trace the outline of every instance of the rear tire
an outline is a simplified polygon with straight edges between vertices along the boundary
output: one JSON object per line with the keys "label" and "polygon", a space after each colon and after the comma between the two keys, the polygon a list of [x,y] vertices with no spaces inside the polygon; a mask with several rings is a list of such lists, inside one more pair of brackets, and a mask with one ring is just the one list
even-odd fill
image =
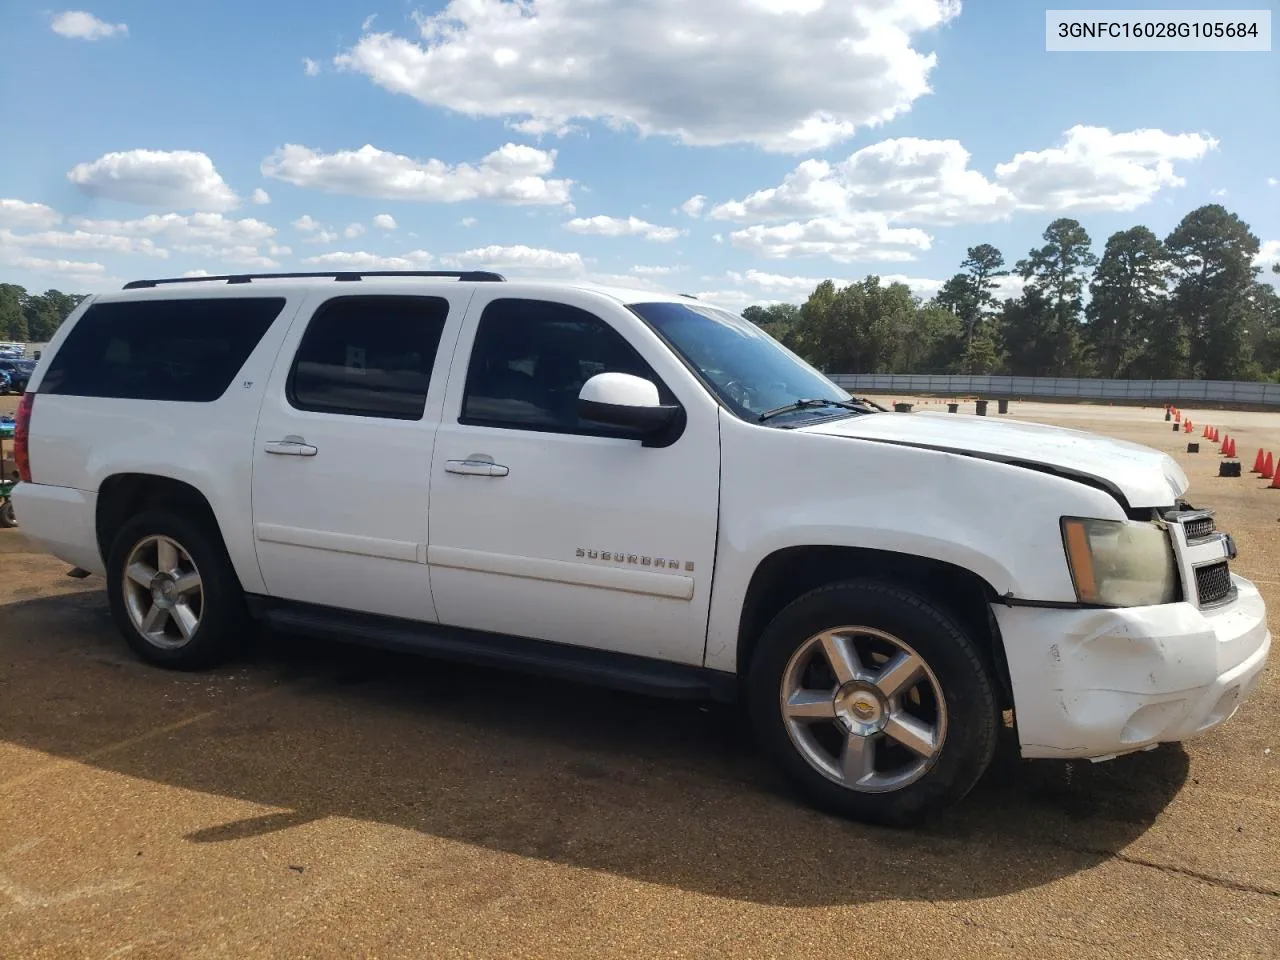
{"label": "rear tire", "polygon": [[148,662],[172,669],[197,670],[223,662],[235,653],[247,631],[249,623],[243,592],[219,533],[208,524],[170,509],[152,508],[125,521],[113,540],[107,565],[107,583],[110,606],[117,627],[135,654]]}
{"label": "rear tire", "polygon": [[889,826],[911,826],[931,817],[962,799],[979,780],[994,756],[999,714],[994,687],[973,642],[950,614],[922,596],[901,587],[872,580],[856,580],[815,589],[787,605],[766,628],[753,654],[747,681],[748,705],[760,744],[780,772],[814,805],[847,818]]}

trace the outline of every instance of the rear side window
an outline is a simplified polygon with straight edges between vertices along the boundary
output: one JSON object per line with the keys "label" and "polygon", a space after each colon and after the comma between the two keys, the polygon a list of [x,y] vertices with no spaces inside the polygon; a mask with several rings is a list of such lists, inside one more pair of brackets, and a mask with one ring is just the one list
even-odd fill
{"label": "rear side window", "polygon": [[312,318],[298,349],[287,387],[290,404],[300,410],[347,415],[412,420],[421,419],[440,340],[448,313],[448,301],[438,297],[406,296],[353,296],[333,298],[322,305]]}
{"label": "rear side window", "polygon": [[224,392],[285,305],[285,297],[182,299],[100,303],[92,305],[75,325],[52,360],[39,388],[42,394],[187,402],[213,402]]}

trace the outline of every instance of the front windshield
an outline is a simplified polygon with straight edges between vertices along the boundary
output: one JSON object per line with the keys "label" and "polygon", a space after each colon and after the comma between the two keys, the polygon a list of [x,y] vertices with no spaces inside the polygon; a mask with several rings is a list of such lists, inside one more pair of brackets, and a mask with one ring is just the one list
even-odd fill
{"label": "front windshield", "polygon": [[[814,399],[847,402],[851,396],[750,321],[719,308],[706,305],[674,302],[651,302],[631,304],[629,308],[647,322],[701,375],[720,399],[742,418],[755,421],[764,413],[798,401]],[[849,411],[834,407],[811,407],[777,418],[785,422],[800,417],[848,415]]]}

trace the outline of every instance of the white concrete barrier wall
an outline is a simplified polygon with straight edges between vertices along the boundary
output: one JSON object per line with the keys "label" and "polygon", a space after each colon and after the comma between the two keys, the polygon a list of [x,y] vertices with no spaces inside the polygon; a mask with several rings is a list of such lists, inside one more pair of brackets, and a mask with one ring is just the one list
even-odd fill
{"label": "white concrete barrier wall", "polygon": [[1280,406],[1280,383],[1206,380],[1121,380],[1086,378],[881,374],[830,374],[830,379],[849,391],[883,391],[906,394],[973,395],[986,398],[1011,397],[1051,399],[1056,398],[1145,401],[1158,404],[1170,403],[1225,402]]}

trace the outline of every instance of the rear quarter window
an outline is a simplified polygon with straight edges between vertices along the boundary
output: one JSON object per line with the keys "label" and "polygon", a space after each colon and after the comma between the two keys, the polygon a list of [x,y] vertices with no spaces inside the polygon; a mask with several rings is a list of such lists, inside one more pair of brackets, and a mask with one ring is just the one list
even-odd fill
{"label": "rear quarter window", "polygon": [[155,300],[93,304],[78,321],[52,360],[38,390],[43,394],[188,402],[212,402],[222,395],[286,304],[284,297],[247,297],[235,298]]}

